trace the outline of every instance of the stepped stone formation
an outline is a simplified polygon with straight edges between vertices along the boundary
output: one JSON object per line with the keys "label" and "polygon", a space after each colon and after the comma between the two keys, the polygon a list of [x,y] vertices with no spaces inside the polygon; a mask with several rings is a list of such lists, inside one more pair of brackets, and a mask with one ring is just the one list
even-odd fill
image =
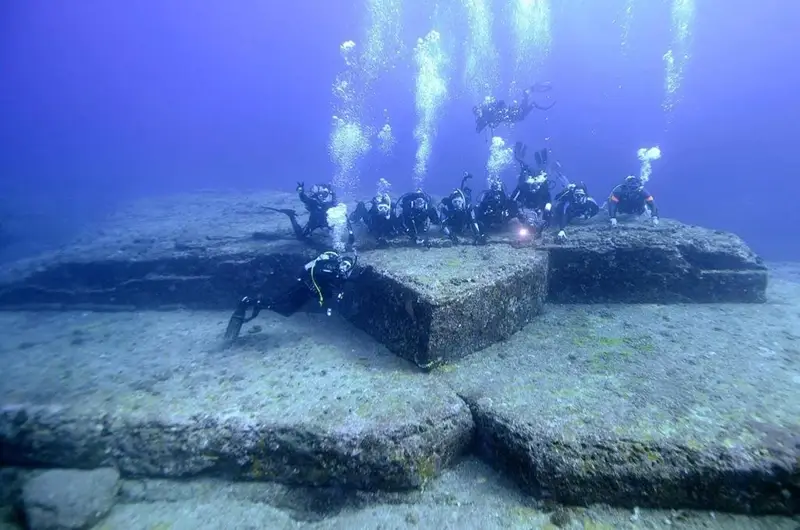
{"label": "stepped stone formation", "polygon": [[[547,300],[561,303],[624,302],[655,303],[686,302],[765,302],[767,271],[760,259],[735,235],[667,221],[656,227],[633,224],[612,228],[601,222],[571,228],[569,242],[556,245],[548,234],[535,246],[507,235],[492,238],[492,244],[482,247],[454,246],[434,234],[430,249],[409,248],[406,239],[397,240],[387,249],[370,248],[369,238],[363,238],[361,260],[366,269],[351,298],[356,302],[343,312],[349,319],[399,355],[425,368],[458,358],[505,339],[533,320]],[[17,264],[4,274],[0,288],[0,307],[31,307],[160,308],[231,309],[241,295],[259,293],[269,299],[291,281],[302,265],[325,246],[318,240],[316,249],[295,240],[284,215],[263,209],[263,204],[301,209],[295,196],[284,194],[248,198],[203,194],[148,202],[117,214],[105,227],[48,256]]]}
{"label": "stepped stone formation", "polygon": [[[800,416],[791,374],[778,356],[766,357],[756,385],[718,357],[700,358],[693,352],[670,351],[669,327],[653,338],[567,337],[595,319],[564,303],[765,303],[768,269],[737,236],[665,220],[657,227],[629,222],[612,229],[604,219],[568,228],[568,242],[556,243],[549,234],[535,243],[509,235],[494,236],[488,246],[452,245],[434,229],[429,248],[415,247],[402,238],[379,250],[359,236],[360,278],[352,283],[339,312],[365,334],[320,315],[283,318],[266,311],[232,350],[211,351],[238,299],[245,294],[277,295],[307,261],[328,248],[324,236],[307,245],[294,240],[287,218],[262,206],[303,209],[293,194],[230,196],[209,193],[147,201],[116,214],[106,225],[58,251],[7,268],[0,279],[0,309],[47,309],[31,320],[26,312],[0,313],[0,350],[12,353],[0,381],[0,465],[60,467],[113,466],[125,476],[221,476],[315,486],[398,489],[419,487],[471,448],[493,464],[508,469],[531,493],[545,488],[562,501],[623,503],[633,497],[640,506],[687,507],[778,513],[797,511],[800,497],[800,433],[789,420]],[[727,405],[758,412],[766,427],[743,427],[749,413],[720,413],[714,421],[727,422],[716,438],[696,437],[709,430],[702,398],[713,404],[728,388],[750,389]],[[673,426],[669,409],[658,425],[642,427],[651,414],[662,414],[666,402],[687,416]],[[616,355],[625,360],[634,351],[639,362],[615,365],[604,374],[590,373]],[[769,380],[782,399],[770,401],[760,389]],[[668,352],[672,365],[655,355],[644,359],[649,351]],[[400,357],[434,373],[421,375]],[[598,316],[597,334],[609,329],[608,322]],[[755,340],[739,356],[758,350],[762,342]],[[715,389],[706,374],[724,374]],[[661,308],[644,305],[653,319]],[[648,376],[660,382],[642,386]],[[182,307],[185,311],[152,311]]]}

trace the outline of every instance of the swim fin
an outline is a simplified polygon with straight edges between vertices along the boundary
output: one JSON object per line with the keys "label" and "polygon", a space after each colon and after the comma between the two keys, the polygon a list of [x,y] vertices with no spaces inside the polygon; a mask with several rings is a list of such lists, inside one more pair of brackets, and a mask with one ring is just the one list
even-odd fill
{"label": "swim fin", "polygon": [[297,217],[297,213],[292,209],[282,209],[271,207],[265,206],[264,209],[269,210],[277,212],[282,213],[290,217]]}

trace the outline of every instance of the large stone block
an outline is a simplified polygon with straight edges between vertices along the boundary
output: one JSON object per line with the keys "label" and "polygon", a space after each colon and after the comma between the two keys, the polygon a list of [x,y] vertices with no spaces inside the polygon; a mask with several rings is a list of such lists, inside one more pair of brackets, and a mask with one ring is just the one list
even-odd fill
{"label": "large stone block", "polygon": [[800,362],[797,352],[800,287],[783,284],[757,312],[749,305],[553,305],[537,322],[509,339],[436,374],[469,402],[476,425],[476,450],[488,462],[515,478],[525,491],[572,505],[606,504],[630,508],[698,509],[765,514],[796,514],[800,508]]}
{"label": "large stone block", "polygon": [[605,219],[588,224],[570,227],[568,241],[562,244],[554,242],[550,232],[545,237],[542,248],[550,253],[549,300],[562,303],[582,303],[605,302],[646,303],[764,302],[766,298],[767,270],[761,259],[737,236],[731,233],[687,225],[671,220],[663,220],[658,227],[638,221],[610,227]]}
{"label": "large stone block", "polygon": [[417,248],[399,248],[365,253],[360,260],[366,267],[357,284],[357,306],[348,317],[392,351],[422,367],[428,368],[440,363],[454,360],[506,339],[518,331],[542,311],[547,289],[547,254],[524,248],[516,249],[506,245],[479,247],[468,246],[424,250]]}
{"label": "large stone block", "polygon": [[222,196],[209,193],[147,200],[120,210],[100,225],[92,228],[65,247],[33,259],[17,262],[3,271],[0,286],[0,306],[85,306],[116,308],[163,308],[173,306],[196,308],[232,307],[238,297],[256,292],[268,297],[284,288],[306,260],[317,252],[293,238],[287,218],[283,215],[264,211],[261,205],[267,203],[283,207],[296,206],[287,195]]}
{"label": "large stone block", "polygon": [[126,477],[174,477],[211,476],[248,480],[274,481],[294,485],[394,490],[420,487],[465,452],[472,439],[472,418],[467,406],[448,386],[422,376],[414,367],[382,348],[365,335],[323,315],[299,314],[287,319],[267,311],[243,331],[243,335],[232,347],[223,349],[219,341],[229,313],[201,311],[146,311],[103,313],[73,311],[0,312],[0,351],[25,354],[7,355],[0,380],[0,466],[87,468],[112,466]]}

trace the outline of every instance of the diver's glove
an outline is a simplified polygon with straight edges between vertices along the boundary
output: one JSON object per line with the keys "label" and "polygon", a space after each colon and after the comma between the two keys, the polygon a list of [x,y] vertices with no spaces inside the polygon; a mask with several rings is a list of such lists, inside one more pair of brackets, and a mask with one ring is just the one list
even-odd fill
{"label": "diver's glove", "polygon": [[616,227],[618,223],[616,218],[611,218],[610,221],[612,227]]}
{"label": "diver's glove", "polygon": [[659,218],[657,217],[652,217],[652,222],[654,226],[658,226],[659,224]]}
{"label": "diver's glove", "polygon": [[557,235],[557,238],[558,242],[563,242],[567,240],[566,234],[564,230],[560,230]]}

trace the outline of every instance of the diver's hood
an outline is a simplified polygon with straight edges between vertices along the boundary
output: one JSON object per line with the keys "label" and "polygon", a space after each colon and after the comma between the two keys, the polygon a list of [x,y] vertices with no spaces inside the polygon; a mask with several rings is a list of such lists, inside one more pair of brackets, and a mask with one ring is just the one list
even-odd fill
{"label": "diver's hood", "polygon": [[459,188],[451,193],[451,203],[454,207],[458,209],[462,209],[466,204],[466,200],[463,192]]}

